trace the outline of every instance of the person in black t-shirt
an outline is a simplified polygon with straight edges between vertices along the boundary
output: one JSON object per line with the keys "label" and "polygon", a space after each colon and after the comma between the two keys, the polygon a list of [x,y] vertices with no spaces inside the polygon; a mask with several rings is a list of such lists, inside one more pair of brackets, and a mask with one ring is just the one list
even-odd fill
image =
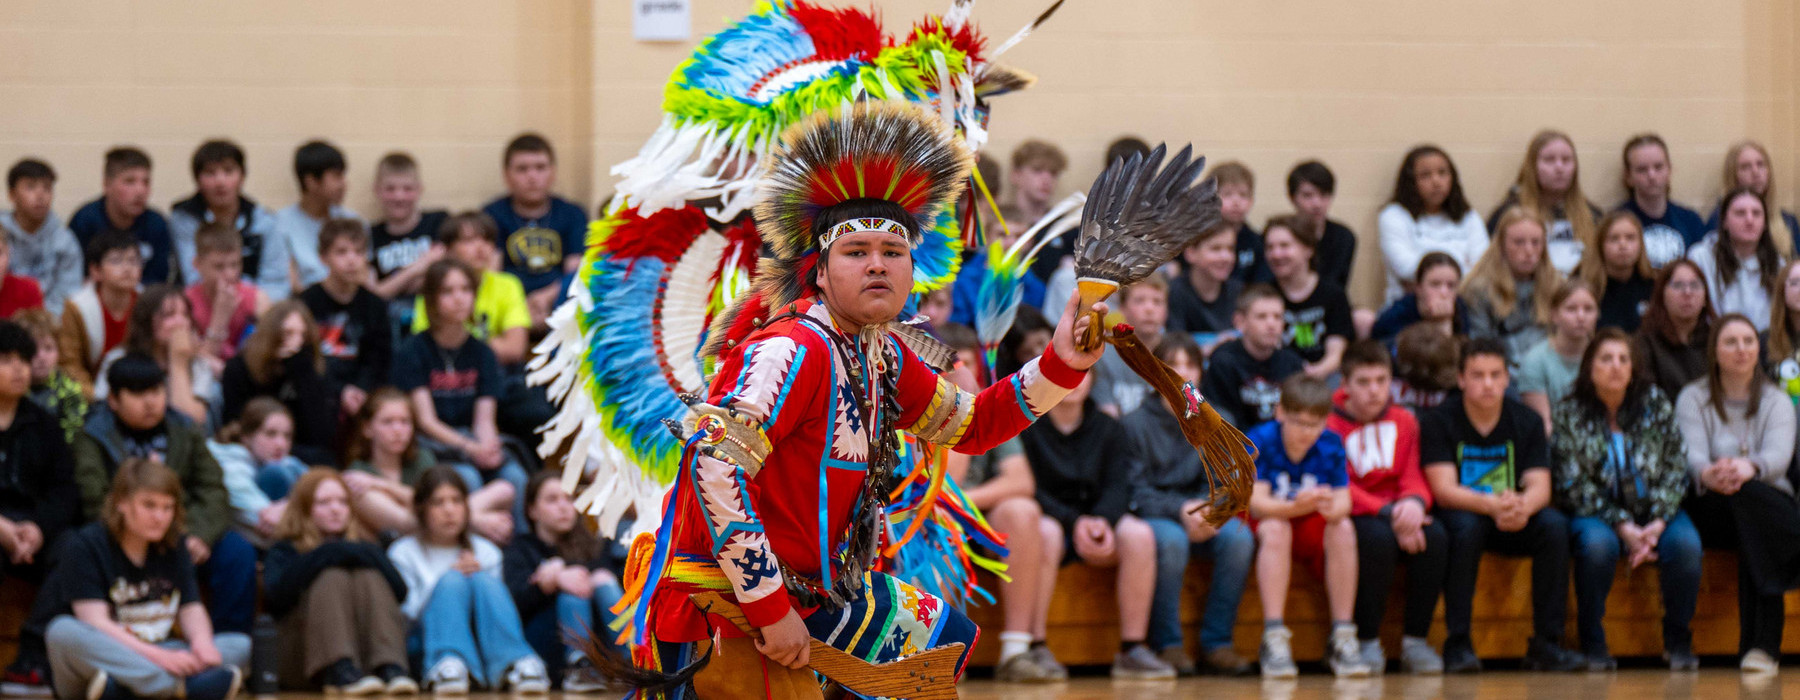
{"label": "person in black t-shirt", "polygon": [[361,284],[368,277],[367,260],[370,240],[359,221],[336,220],[326,223],[319,234],[320,254],[330,271],[326,279],[304,290],[300,297],[319,326],[320,350],[326,361],[328,379],[339,392],[339,405],[343,415],[355,415],[371,390],[386,385],[392,361],[392,335],[388,325],[388,305]]}
{"label": "person in black t-shirt", "polygon": [[1270,221],[1265,228],[1265,256],[1285,305],[1285,345],[1293,349],[1306,362],[1305,373],[1316,378],[1324,379],[1336,373],[1344,350],[1356,333],[1351,307],[1342,287],[1312,267],[1318,258],[1314,253],[1318,242],[1296,217],[1279,217]]}
{"label": "person in black t-shirt", "polygon": [[[80,494],[67,467],[73,460],[56,416],[29,398],[32,362],[38,349],[30,331],[12,321],[0,321],[0,551],[0,573],[41,584],[60,536],[79,522]],[[44,628],[27,624],[20,632],[18,655],[6,671],[6,684],[36,686],[47,690],[49,667],[43,638]]]}
{"label": "person in black t-shirt", "polygon": [[326,375],[326,362],[321,352],[320,329],[304,303],[298,299],[288,299],[273,306],[262,314],[240,353],[227,363],[220,381],[223,415],[237,419],[253,397],[270,397],[280,402],[295,419],[292,455],[309,465],[335,464],[339,425],[341,388]]}
{"label": "person in black t-shirt", "polygon": [[1420,461],[1437,502],[1436,515],[1449,534],[1449,558],[1444,597],[1447,636],[1442,650],[1446,673],[1480,671],[1480,664],[1470,638],[1472,602],[1482,553],[1490,550],[1504,555],[1532,557],[1533,634],[1523,665],[1530,670],[1571,671],[1584,665],[1583,656],[1562,647],[1568,603],[1569,534],[1567,516],[1550,505],[1552,493],[1548,448],[1541,416],[1523,404],[1505,396],[1510,377],[1504,347],[1494,338],[1475,338],[1464,343],[1459,360],[1460,400],[1453,399],[1421,415]]}
{"label": "person in black t-shirt", "polygon": [[538,134],[525,133],[508,142],[503,155],[503,168],[508,194],[482,208],[498,225],[497,245],[504,254],[504,270],[518,277],[526,292],[534,331],[542,331],[546,318],[560,300],[563,278],[574,272],[582,257],[588,225],[587,213],[580,207],[551,193],[555,186],[556,164],[554,152],[549,142]]}
{"label": "person in black t-shirt", "polygon": [[1280,396],[1279,385],[1285,378],[1304,370],[1304,361],[1282,343],[1283,314],[1284,304],[1278,292],[1267,285],[1257,284],[1249,287],[1239,296],[1234,321],[1241,337],[1220,345],[1210,358],[1202,379],[1202,393],[1226,421],[1241,429],[1247,429],[1272,419]]}
{"label": "person in black t-shirt", "polygon": [[104,503],[102,520],[72,533],[35,614],[45,617],[56,696],[63,698],[160,698],[184,695],[187,700],[227,700],[237,691],[251,650],[248,637],[241,633],[214,633],[206,609],[201,605],[195,567],[183,542],[181,478],[158,462],[133,458],[121,462]]}
{"label": "person in black t-shirt", "polygon": [[1222,222],[1201,234],[1183,251],[1183,274],[1171,281],[1169,292],[1167,330],[1191,334],[1202,350],[1202,357],[1208,355],[1220,344],[1237,336],[1233,321],[1237,298],[1244,284],[1232,276],[1236,261],[1234,232],[1238,231],[1235,226]]}
{"label": "person in black t-shirt", "polygon": [[1248,223],[1248,215],[1254,204],[1254,174],[1246,165],[1236,160],[1219,163],[1211,168],[1206,176],[1215,180],[1218,189],[1222,222],[1236,232],[1234,266],[1230,277],[1244,285],[1267,280],[1267,272],[1263,257],[1263,239]]}
{"label": "person in black t-shirt", "polygon": [[1606,215],[1597,227],[1600,233],[1599,250],[1585,252],[1577,268],[1577,276],[1587,282],[1591,290],[1600,292],[1598,327],[1617,327],[1629,333],[1636,332],[1654,289],[1655,272],[1647,255],[1646,233],[1638,218],[1628,210],[1617,210]]}
{"label": "person in black t-shirt", "polygon": [[415,159],[402,151],[386,154],[378,164],[374,189],[383,213],[383,220],[373,225],[370,230],[372,245],[370,260],[375,273],[374,294],[389,302],[389,315],[394,321],[394,344],[410,335],[416,295],[425,269],[445,254],[445,248],[436,241],[439,231],[449,214],[443,210],[420,211],[418,204],[422,190],[422,182]]}
{"label": "person in black t-shirt", "polygon": [[1313,267],[1328,284],[1341,290],[1348,287],[1358,241],[1353,231],[1343,224],[1329,219],[1328,214],[1335,194],[1335,176],[1322,162],[1311,160],[1296,165],[1290,172],[1286,182],[1288,196],[1295,209],[1296,231],[1305,230],[1317,241],[1312,258]]}

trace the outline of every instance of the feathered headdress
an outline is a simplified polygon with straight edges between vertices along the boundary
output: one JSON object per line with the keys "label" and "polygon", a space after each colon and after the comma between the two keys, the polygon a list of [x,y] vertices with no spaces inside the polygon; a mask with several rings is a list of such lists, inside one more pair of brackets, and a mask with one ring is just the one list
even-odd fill
{"label": "feathered headdress", "polygon": [[868,101],[820,112],[788,130],[768,163],[769,174],[761,185],[765,198],[755,209],[757,228],[774,253],[760,260],[753,293],[716,321],[703,354],[710,357],[749,334],[774,309],[782,308],[817,291],[814,275],[822,248],[815,220],[826,208],[860,199],[886,200],[903,207],[914,221],[901,222],[919,268],[939,267],[943,261],[920,259],[921,255],[955,254],[949,247],[922,246],[928,231],[937,228],[939,217],[960,195],[973,165],[973,156],[948,124],[912,103]]}

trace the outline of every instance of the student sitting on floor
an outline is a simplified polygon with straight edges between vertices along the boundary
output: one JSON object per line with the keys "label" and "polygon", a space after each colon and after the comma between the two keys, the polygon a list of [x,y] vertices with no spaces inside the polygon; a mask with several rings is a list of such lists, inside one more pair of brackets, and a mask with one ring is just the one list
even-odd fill
{"label": "student sitting on floor", "polygon": [[[562,674],[561,690],[565,693],[583,693],[604,690],[606,686],[581,649],[570,646],[569,640],[591,635],[607,643],[615,638],[608,628],[615,616],[610,609],[624,596],[616,571],[620,565],[608,553],[606,543],[589,531],[560,482],[561,474],[546,470],[535,475],[526,488],[528,533],[513,538],[502,555],[505,579],[526,628],[526,636],[542,658],[557,660]],[[620,645],[609,644],[615,653],[626,654]]]}

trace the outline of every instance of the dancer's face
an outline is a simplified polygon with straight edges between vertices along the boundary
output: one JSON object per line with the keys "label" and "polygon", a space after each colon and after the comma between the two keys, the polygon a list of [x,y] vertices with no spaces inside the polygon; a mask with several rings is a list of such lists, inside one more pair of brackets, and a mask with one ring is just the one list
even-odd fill
{"label": "dancer's face", "polygon": [[911,248],[906,240],[891,233],[879,232],[861,232],[846,235],[835,241],[827,252],[824,267],[817,272],[816,280],[827,308],[840,324],[859,329],[864,326],[888,322],[896,318],[904,307],[913,286]]}

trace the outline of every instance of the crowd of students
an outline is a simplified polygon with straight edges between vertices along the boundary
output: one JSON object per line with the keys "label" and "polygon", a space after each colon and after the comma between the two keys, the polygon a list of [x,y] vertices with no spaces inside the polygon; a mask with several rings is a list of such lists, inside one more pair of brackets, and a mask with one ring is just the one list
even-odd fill
{"label": "crowd of students", "polygon": [[566,639],[605,628],[620,593],[613,544],[589,532],[557,480],[538,468],[535,429],[553,409],[523,378],[529,341],[565,290],[586,241],[585,209],[554,196],[555,158],[549,142],[528,133],[506,145],[501,161],[508,192],[482,210],[421,211],[422,174],[411,156],[389,153],[374,169],[381,216],[371,225],[341,205],[348,184],[344,154],[324,141],[302,145],[293,157],[300,202],[274,213],[244,195],[245,153],[231,141],[207,141],[190,164],[197,191],[162,214],[149,208],[151,162],[136,148],[116,148],[105,156],[104,194],[63,223],[52,208],[56,172],[46,163],[26,158],[10,168],[0,262],[0,408],[0,572],[41,585],[1,691],[75,698],[179,697],[223,700],[245,683],[254,630],[265,624],[279,641],[270,673],[282,687],[353,694],[466,693],[473,689],[586,692],[606,687]]}
{"label": "crowd of students", "polygon": [[[1278,678],[1297,673],[1283,611],[1295,562],[1325,582],[1333,628],[1325,655],[1335,673],[1358,676],[1387,668],[1378,630],[1397,563],[1406,563],[1401,669],[1419,673],[1479,670],[1469,609],[1483,552],[1533,558],[1534,629],[1528,668],[1613,668],[1600,620],[1615,566],[1655,564],[1663,581],[1665,656],[1675,670],[1696,666],[1690,635],[1703,546],[1741,551],[1742,668],[1769,672],[1778,666],[1783,593],[1800,572],[1800,514],[1791,477],[1800,368],[1800,261],[1791,261],[1800,225],[1772,207],[1768,155],[1754,143],[1732,148],[1713,221],[1668,200],[1669,150],[1653,134],[1634,138],[1622,150],[1630,199],[1608,214],[1582,195],[1573,141],[1548,130],[1532,141],[1514,187],[1486,221],[1470,206],[1449,153],[1427,145],[1406,153],[1377,234],[1387,271],[1385,309],[1353,309],[1346,291],[1359,238],[1329,215],[1336,177],[1317,160],[1296,165],[1284,183],[1294,211],[1253,228],[1254,174],[1239,162],[1214,166],[1225,215],[1162,273],[1123,291],[1115,303],[1143,340],[1258,446],[1258,474],[1248,518],[1206,524],[1207,476],[1170,410],[1115,356],[1022,436],[982,456],[949,458],[970,497],[1009,539],[999,679],[1052,681],[1068,675],[1044,642],[1058,567],[1073,561],[1117,569],[1121,645],[1112,673],[1137,679],[1256,668],[1232,650],[1231,631],[1252,568],[1265,615],[1260,672]],[[530,133],[508,143],[501,158],[508,193],[478,211],[422,211],[420,168],[403,152],[382,157],[372,179],[381,214],[372,223],[343,207],[348,167],[340,150],[315,140],[294,153],[299,203],[272,212],[244,194],[245,153],[227,140],[202,143],[190,163],[196,191],[161,214],[149,207],[151,160],[132,147],[106,153],[102,196],[63,221],[53,212],[55,170],[28,158],[7,172],[11,210],[0,221],[0,473],[0,572],[42,584],[1,691],[91,698],[229,698],[242,682],[259,610],[273,617],[281,686],[359,694],[604,688],[566,635],[605,628],[620,593],[617,543],[589,531],[556,479],[535,462],[535,430],[553,409],[522,377],[529,348],[580,262],[587,212],[556,196],[553,148]],[[1038,308],[1059,309],[1073,289],[1072,232],[1061,232],[1031,268],[1018,318],[990,368],[971,330],[984,258],[972,253],[955,285],[921,300],[939,338],[960,350],[970,388],[1044,351],[1052,330]],[[1048,211],[1065,159],[1056,147],[1033,140],[1014,152],[1004,215],[1016,232]],[[1212,562],[1195,660],[1187,657],[1179,615],[1184,571],[1195,558]],[[1580,651],[1562,647],[1572,567]],[[1440,595],[1449,635],[1440,652],[1425,640]],[[1122,140],[1108,158],[1143,147]]]}
{"label": "crowd of students", "polygon": [[[1483,553],[1532,559],[1533,632],[1523,666],[1539,670],[1615,669],[1601,621],[1617,566],[1654,566],[1662,584],[1664,658],[1674,671],[1697,668],[1691,633],[1704,548],[1739,551],[1740,665],[1745,672],[1774,672],[1779,665],[1784,591],[1800,582],[1800,510],[1794,491],[1795,405],[1800,395],[1800,227],[1792,213],[1775,209],[1768,153],[1751,141],[1731,147],[1712,220],[1669,200],[1669,148],[1653,133],[1634,137],[1622,149],[1627,201],[1605,211],[1583,195],[1573,140],[1560,132],[1543,131],[1531,141],[1512,189],[1485,220],[1471,205],[1450,154],[1426,144],[1405,153],[1376,232],[1387,274],[1383,309],[1356,309],[1345,294],[1358,238],[1329,215],[1335,177],[1317,160],[1295,165],[1285,183],[1292,210],[1256,230],[1245,220],[1255,195],[1252,171],[1237,161],[1214,165],[1224,217],[1159,274],[1120,292],[1113,303],[1144,342],[1256,444],[1258,473],[1247,516],[1212,528],[1204,520],[1208,482],[1167,405],[1113,355],[1098,363],[1090,381],[1009,445],[960,467],[969,494],[1008,538],[1011,581],[1004,583],[999,679],[1024,682],[1057,680],[1068,673],[1046,646],[1046,620],[1058,566],[1071,561],[1118,569],[1119,650],[1111,671],[1116,678],[1168,678],[1201,670],[1281,678],[1296,675],[1290,632],[1282,620],[1293,569],[1302,565],[1324,584],[1332,626],[1324,655],[1331,670],[1344,677],[1384,672],[1394,650],[1401,670],[1417,673],[1472,672],[1482,667],[1471,633],[1472,606]],[[1053,145],[1033,141],[1012,153],[1010,196],[993,221],[1030,221],[1047,210],[1065,159]],[[1179,613],[1187,564],[1211,559],[1195,660],[1186,653]],[[1257,665],[1233,651],[1231,632],[1253,568],[1265,626]],[[1026,307],[998,352],[1000,375],[1048,343],[1050,325]],[[1060,309],[1074,281],[1065,246],[1048,245],[1033,272],[1043,275],[1040,309]],[[1403,638],[1397,650],[1384,649],[1378,633],[1400,563],[1404,565]],[[982,272],[965,266],[956,292],[925,301],[955,322],[973,317],[962,287]],[[953,322],[937,329],[980,367],[972,333]],[[1573,579],[1578,648],[1565,648],[1567,597]],[[1440,597],[1448,634],[1440,650],[1426,640]],[[1109,148],[1108,161],[1148,149],[1124,138]]]}

